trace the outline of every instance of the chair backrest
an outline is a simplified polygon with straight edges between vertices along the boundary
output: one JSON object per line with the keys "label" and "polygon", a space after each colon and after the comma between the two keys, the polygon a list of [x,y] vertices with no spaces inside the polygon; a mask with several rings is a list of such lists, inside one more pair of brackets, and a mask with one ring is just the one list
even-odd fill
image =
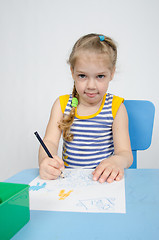
{"label": "chair backrest", "polygon": [[129,121],[129,130],[131,145],[133,156],[133,163],[131,167],[129,168],[136,168],[137,166],[137,150],[143,150],[148,149],[151,143],[153,127],[154,120],[155,108],[152,102],[148,101],[138,100],[126,100],[125,99],[124,104],[127,110]]}

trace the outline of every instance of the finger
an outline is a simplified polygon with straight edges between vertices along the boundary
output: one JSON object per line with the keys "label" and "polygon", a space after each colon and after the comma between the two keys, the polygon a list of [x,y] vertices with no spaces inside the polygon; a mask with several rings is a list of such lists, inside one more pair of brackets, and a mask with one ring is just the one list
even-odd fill
{"label": "finger", "polygon": [[58,176],[54,176],[49,174],[45,174],[43,178],[45,180],[54,180],[58,178]]}
{"label": "finger", "polygon": [[112,172],[112,168],[111,167],[107,167],[104,171],[99,179],[99,182],[102,183],[106,181],[109,176],[110,176]]}
{"label": "finger", "polygon": [[66,167],[64,167],[64,163],[62,159],[58,156],[57,155],[53,157],[55,158],[53,159],[57,160],[60,165],[60,170],[62,170]]}
{"label": "finger", "polygon": [[101,167],[97,167],[93,173],[93,180],[96,181],[97,181],[103,172],[105,170]]}
{"label": "finger", "polygon": [[46,168],[46,173],[48,173],[48,174],[56,177],[57,178],[61,173],[60,169],[54,168],[56,167],[48,166],[47,170]]}
{"label": "finger", "polygon": [[98,168],[98,166],[92,171],[92,175],[94,175]]}
{"label": "finger", "polygon": [[40,177],[45,180],[53,180],[57,178],[57,176],[54,176],[48,173],[43,171],[39,171]]}
{"label": "finger", "polygon": [[113,170],[110,175],[107,179],[108,184],[109,183],[112,183],[115,179],[119,173],[119,170],[117,169],[113,169]]}
{"label": "finger", "polygon": [[124,171],[120,171],[116,178],[115,179],[116,181],[120,181],[123,177],[124,175]]}
{"label": "finger", "polygon": [[60,166],[59,161],[56,160],[58,159],[53,158],[49,158],[49,160],[48,165],[54,168],[59,169],[60,169],[61,165]]}

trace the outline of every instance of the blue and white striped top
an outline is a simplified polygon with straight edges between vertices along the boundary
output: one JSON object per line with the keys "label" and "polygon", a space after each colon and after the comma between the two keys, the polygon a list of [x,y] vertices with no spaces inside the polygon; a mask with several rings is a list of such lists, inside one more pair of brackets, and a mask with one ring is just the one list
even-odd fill
{"label": "blue and white striped top", "polygon": [[[114,146],[113,141],[112,126],[114,118],[112,111],[112,104],[114,96],[118,101],[115,101],[117,106],[114,106],[116,113],[123,99],[107,93],[103,98],[103,101],[99,109],[96,114],[89,116],[80,117],[77,113],[77,108],[76,111],[74,121],[72,126],[70,130],[74,136],[72,141],[67,141],[63,139],[63,160],[66,167],[71,168],[94,168],[103,160],[107,158],[114,153]],[[71,109],[72,95],[70,95],[65,109],[63,114],[69,114]]]}

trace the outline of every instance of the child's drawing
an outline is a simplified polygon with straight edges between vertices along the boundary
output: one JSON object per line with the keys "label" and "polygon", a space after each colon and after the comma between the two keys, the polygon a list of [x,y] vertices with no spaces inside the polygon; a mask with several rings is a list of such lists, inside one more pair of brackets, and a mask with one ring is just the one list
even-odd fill
{"label": "child's drawing", "polygon": [[93,199],[79,200],[78,206],[84,208],[86,210],[90,210],[88,211],[94,210],[103,212],[103,211],[105,212],[113,210],[115,205],[115,200],[117,199],[113,198],[106,198],[100,199],[102,198],[96,198],[98,199]]}
{"label": "child's drawing", "polygon": [[[92,170],[85,170],[87,169],[81,171],[81,169],[77,169],[75,170],[65,170],[64,174],[64,178],[59,178],[58,181],[58,186],[74,187],[76,187],[74,188],[82,186],[80,187],[90,186],[96,184],[101,184],[98,182],[92,181]],[[105,184],[107,184],[106,182]]]}
{"label": "child's drawing", "polygon": [[71,190],[66,193],[65,194],[65,190],[61,190],[59,194],[59,198],[60,196],[59,200],[65,200],[65,198],[69,196],[72,191],[73,193],[73,190]]}
{"label": "child's drawing", "polygon": [[43,180],[39,177],[35,178],[30,184],[30,192],[29,190],[30,198],[30,210],[62,211],[83,212],[92,212],[125,213],[125,182],[123,178],[121,181],[114,182],[110,184],[106,183],[101,183],[92,180],[92,169],[66,169],[64,172],[64,178],[59,178],[55,180]]}
{"label": "child's drawing", "polygon": [[47,183],[44,183],[40,185],[40,182],[36,182],[38,183],[34,186],[31,186],[29,189],[29,191],[33,190],[31,191],[37,191],[43,188],[45,188],[46,184]]}

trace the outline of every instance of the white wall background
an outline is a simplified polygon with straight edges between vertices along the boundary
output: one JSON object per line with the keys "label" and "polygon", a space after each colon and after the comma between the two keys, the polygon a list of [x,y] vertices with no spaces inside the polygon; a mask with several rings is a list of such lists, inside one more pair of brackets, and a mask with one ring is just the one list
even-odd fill
{"label": "white wall background", "polygon": [[38,167],[38,152],[39,144],[33,133],[37,130],[43,138],[53,102],[60,95],[68,93],[72,90],[72,81],[69,67],[66,62],[74,42],[83,35],[91,32],[102,33],[115,39],[118,44],[118,58],[117,71],[115,77],[110,86],[109,92],[122,96],[126,99],[146,99],[152,101],[155,105],[156,111],[152,143],[151,147],[147,150],[138,154],[138,168],[159,168],[159,159],[158,155],[159,139],[159,29],[159,0],[97,0],[66,0],[0,0],[0,112],[0,180],[3,180],[24,169]]}

